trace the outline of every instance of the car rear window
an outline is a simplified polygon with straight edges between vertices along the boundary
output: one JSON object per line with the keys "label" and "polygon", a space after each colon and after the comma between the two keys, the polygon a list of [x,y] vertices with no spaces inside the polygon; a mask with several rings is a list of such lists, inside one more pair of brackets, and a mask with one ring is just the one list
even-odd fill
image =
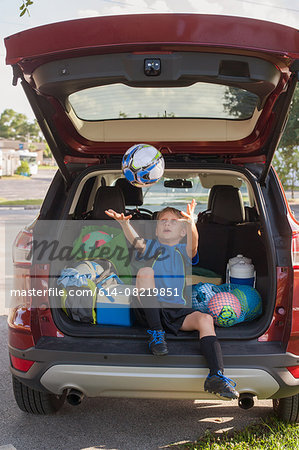
{"label": "car rear window", "polygon": [[[202,187],[199,177],[188,177],[188,181],[192,182],[192,187],[186,188],[165,187],[164,183],[169,179],[163,176],[159,181],[151,186],[142,188],[143,192],[143,207],[153,212],[161,209],[167,206],[171,206],[180,210],[185,210],[187,203],[191,202],[194,197],[197,203],[195,210],[196,215],[200,212],[205,211],[208,207],[208,201],[210,190],[210,188]],[[244,206],[249,206],[249,196],[247,184],[238,177],[238,182],[240,191]]]}
{"label": "car rear window", "polygon": [[80,119],[88,121],[113,120],[147,118],[192,118],[227,119],[243,120],[251,117],[258,103],[258,97],[254,94],[242,89],[222,85],[198,82],[189,86],[179,87],[133,87],[122,84],[103,85],[82,90],[69,96],[69,101],[75,113]]}

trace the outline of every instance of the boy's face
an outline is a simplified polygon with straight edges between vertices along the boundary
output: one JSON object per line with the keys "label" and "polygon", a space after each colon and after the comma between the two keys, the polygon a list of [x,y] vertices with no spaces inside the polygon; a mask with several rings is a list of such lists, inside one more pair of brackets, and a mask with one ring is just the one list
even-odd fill
{"label": "boy's face", "polygon": [[157,222],[156,231],[156,235],[161,243],[164,243],[170,245],[174,245],[180,242],[180,241],[186,234],[186,228],[184,223],[179,221],[177,216],[171,212],[164,212],[159,218]]}

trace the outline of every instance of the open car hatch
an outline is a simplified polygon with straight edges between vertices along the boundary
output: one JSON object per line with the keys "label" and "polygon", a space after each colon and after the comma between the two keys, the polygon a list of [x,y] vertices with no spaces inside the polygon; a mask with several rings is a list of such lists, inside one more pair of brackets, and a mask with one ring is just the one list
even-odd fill
{"label": "open car hatch", "polygon": [[122,155],[128,147],[138,142],[149,142],[166,154],[195,154],[204,158],[219,157],[228,162],[260,162],[263,166],[261,181],[265,180],[276,148],[285,125],[299,71],[299,37],[298,30],[269,22],[236,17],[188,14],[148,14],[142,15],[100,17],[56,23],[20,32],[5,39],[7,54],[6,63],[13,66],[14,84],[20,79],[35,115],[63,175],[70,184],[71,179],[67,166],[67,162],[93,164],[112,155]]}

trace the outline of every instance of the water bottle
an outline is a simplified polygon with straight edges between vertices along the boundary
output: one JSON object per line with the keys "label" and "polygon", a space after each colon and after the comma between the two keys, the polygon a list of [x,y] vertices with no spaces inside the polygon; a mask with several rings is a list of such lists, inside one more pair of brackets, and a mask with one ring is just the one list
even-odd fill
{"label": "water bottle", "polygon": [[232,266],[242,261],[243,261],[247,264],[251,264],[252,262],[252,260],[251,259],[246,257],[241,254],[238,254],[236,257],[230,258],[227,264],[226,275],[226,283],[228,283],[231,281],[229,280],[230,274],[229,276],[230,272]]}
{"label": "water bottle", "polygon": [[244,260],[240,260],[240,261],[232,265],[230,269],[229,270],[229,282],[233,284],[237,284],[248,285],[254,287],[255,285],[255,279],[256,277],[254,265],[246,262]]}

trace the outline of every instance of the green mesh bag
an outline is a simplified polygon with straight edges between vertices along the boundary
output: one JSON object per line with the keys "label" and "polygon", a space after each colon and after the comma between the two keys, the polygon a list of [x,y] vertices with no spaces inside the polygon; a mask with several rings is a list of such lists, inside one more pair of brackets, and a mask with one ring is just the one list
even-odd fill
{"label": "green mesh bag", "polygon": [[257,290],[252,287],[247,285],[231,284],[214,285],[210,283],[198,283],[192,287],[192,307],[196,310],[213,316],[215,324],[222,327],[229,327],[242,322],[254,320],[262,315],[262,300],[260,295]]}

